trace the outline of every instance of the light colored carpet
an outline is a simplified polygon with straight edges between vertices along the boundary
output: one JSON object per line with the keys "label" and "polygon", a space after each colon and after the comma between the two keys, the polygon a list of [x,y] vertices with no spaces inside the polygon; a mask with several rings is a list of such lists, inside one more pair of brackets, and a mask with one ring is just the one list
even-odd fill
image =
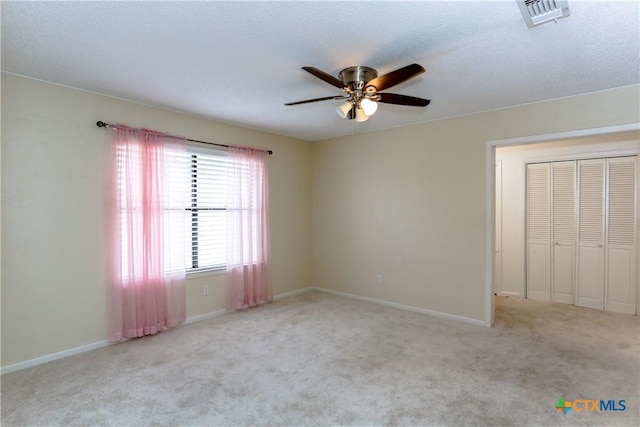
{"label": "light colored carpet", "polygon": [[[563,305],[543,304],[528,300],[498,299],[495,328],[483,328],[316,292],[312,292],[256,308],[188,325],[147,338],[138,339],[2,376],[2,426],[42,425],[412,425],[639,425],[640,350],[638,318]],[[561,396],[567,399],[626,399],[625,412],[558,412],[553,407]]]}

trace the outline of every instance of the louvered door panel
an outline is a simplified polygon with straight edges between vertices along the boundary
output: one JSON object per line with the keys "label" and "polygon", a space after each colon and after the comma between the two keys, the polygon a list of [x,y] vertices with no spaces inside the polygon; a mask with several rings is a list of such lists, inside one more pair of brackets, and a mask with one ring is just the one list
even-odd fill
{"label": "louvered door panel", "polygon": [[608,242],[609,244],[633,247],[635,243],[635,203],[636,167],[636,157],[626,157],[624,158],[609,159],[609,194],[608,201],[609,205],[608,220]]}
{"label": "louvered door panel", "polygon": [[551,196],[550,192],[551,168],[549,163],[527,165],[527,298],[546,301],[550,301],[551,296],[550,289],[550,268],[551,228]]}
{"label": "louvered door panel", "polygon": [[577,276],[577,305],[598,309],[604,309],[604,213],[605,169],[606,159],[582,160],[578,162],[578,188],[579,206],[578,215]]}
{"label": "louvered door panel", "polygon": [[575,304],[574,290],[576,231],[576,206],[575,202],[576,166],[576,161],[552,163],[552,235],[554,244],[552,248],[552,302]]}
{"label": "louvered door panel", "polygon": [[635,240],[636,232],[636,157],[608,159],[608,198],[606,261],[606,275],[607,279],[605,307],[606,310],[632,314],[636,314],[636,291],[637,287],[635,274],[637,261]]}
{"label": "louvered door panel", "polygon": [[579,241],[582,243],[590,243],[598,245],[603,245],[604,225],[604,170],[605,160],[588,160],[579,162],[580,174],[580,201],[579,213],[580,217],[579,228]]}
{"label": "louvered door panel", "polygon": [[527,186],[528,240],[547,242],[550,240],[550,193],[549,189],[550,183],[550,165],[547,163],[543,164],[531,164],[527,166]]}

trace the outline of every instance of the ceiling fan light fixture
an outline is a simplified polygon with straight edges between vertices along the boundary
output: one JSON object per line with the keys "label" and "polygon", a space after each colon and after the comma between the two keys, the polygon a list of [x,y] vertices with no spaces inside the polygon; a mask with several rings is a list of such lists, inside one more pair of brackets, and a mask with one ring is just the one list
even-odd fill
{"label": "ceiling fan light fixture", "polygon": [[363,122],[367,121],[369,117],[364,111],[362,108],[357,108],[356,111],[356,116],[355,118],[356,122]]}
{"label": "ceiling fan light fixture", "polygon": [[360,105],[362,109],[367,116],[372,116],[377,110],[378,106],[378,102],[374,100],[368,98],[364,98],[360,103]]}
{"label": "ceiling fan light fixture", "polygon": [[347,117],[353,106],[351,102],[352,101],[345,101],[345,102],[339,105],[336,109],[337,114],[342,118],[347,118]]}

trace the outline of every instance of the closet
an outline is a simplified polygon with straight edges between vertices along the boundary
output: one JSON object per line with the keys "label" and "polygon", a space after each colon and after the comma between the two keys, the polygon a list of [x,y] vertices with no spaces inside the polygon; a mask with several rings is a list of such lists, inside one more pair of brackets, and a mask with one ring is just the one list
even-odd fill
{"label": "closet", "polygon": [[637,286],[636,275],[637,262],[636,243],[637,187],[637,156],[527,164],[526,169],[526,262],[527,298],[575,305],[636,315]]}

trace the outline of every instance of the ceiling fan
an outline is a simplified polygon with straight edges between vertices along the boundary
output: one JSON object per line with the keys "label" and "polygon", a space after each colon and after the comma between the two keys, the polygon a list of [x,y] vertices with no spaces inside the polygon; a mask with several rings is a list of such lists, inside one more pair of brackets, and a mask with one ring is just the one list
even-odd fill
{"label": "ceiling fan", "polygon": [[355,66],[343,69],[339,74],[339,79],[314,67],[302,67],[302,69],[330,84],[342,90],[345,95],[331,96],[287,103],[284,105],[289,106],[328,100],[346,100],[336,109],[339,116],[343,118],[354,119],[358,122],[363,122],[376,112],[379,103],[383,103],[410,106],[425,107],[430,104],[430,100],[404,95],[389,93],[380,93],[380,91],[391,88],[426,71],[422,66],[414,63],[381,76],[372,68],[364,66]]}

